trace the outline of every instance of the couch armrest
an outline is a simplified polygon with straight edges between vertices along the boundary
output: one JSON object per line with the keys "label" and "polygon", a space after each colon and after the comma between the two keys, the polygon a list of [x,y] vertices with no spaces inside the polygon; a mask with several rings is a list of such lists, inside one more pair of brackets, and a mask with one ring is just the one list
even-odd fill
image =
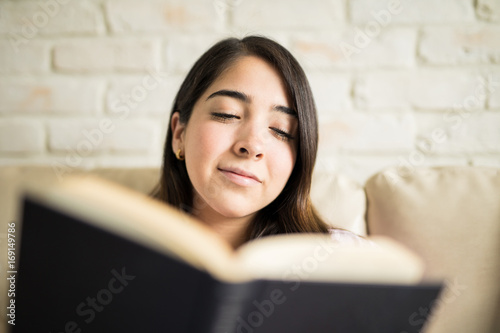
{"label": "couch armrest", "polygon": [[439,168],[419,168],[404,174],[398,173],[398,169],[389,169],[374,176],[368,180],[365,187],[368,201],[367,218],[369,233],[389,236],[407,245],[422,256],[428,267],[426,276],[431,279],[445,279],[447,287],[438,304],[436,315],[427,328],[427,332],[490,332],[500,311],[498,301],[500,294],[500,170],[487,168],[471,167],[441,167]]}

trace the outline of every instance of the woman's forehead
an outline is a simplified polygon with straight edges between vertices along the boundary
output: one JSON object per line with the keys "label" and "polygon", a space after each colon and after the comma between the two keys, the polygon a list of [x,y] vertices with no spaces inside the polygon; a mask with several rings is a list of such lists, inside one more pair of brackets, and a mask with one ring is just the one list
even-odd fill
{"label": "woman's forehead", "polygon": [[206,99],[210,95],[219,90],[236,91],[243,93],[251,99],[257,99],[262,98],[270,100],[275,100],[274,103],[288,107],[290,106],[290,101],[284,80],[279,72],[270,64],[266,61],[256,56],[243,56],[232,63],[208,88],[205,92],[202,98]]}

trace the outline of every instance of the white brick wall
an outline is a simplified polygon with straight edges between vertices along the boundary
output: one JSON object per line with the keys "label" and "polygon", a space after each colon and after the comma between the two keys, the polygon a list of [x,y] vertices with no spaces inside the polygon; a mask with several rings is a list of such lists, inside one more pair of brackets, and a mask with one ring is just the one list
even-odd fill
{"label": "white brick wall", "polygon": [[0,164],[40,164],[55,165],[69,172],[76,167],[117,166],[159,166],[170,107],[180,83],[195,60],[218,39],[234,35],[262,34],[274,38],[294,53],[306,70],[314,92],[320,120],[320,147],[317,168],[341,171],[362,182],[373,173],[388,166],[450,165],[484,165],[500,167],[500,0],[334,0],[291,1],[285,0],[142,0],[2,0],[0,4]]}
{"label": "white brick wall", "polygon": [[466,23],[475,21],[474,2],[470,0],[442,0],[438,3],[434,0],[421,0],[417,1],[411,0],[395,0],[383,1],[379,0],[375,1],[369,0],[349,0],[350,12],[353,22],[358,23],[363,23],[372,20],[375,12],[379,17],[381,11],[396,12],[392,17],[393,23],[412,24],[435,24]]}
{"label": "white brick wall", "polygon": [[28,119],[7,119],[9,120],[0,119],[0,150],[5,153],[10,153],[21,154],[41,152],[45,147],[45,132],[43,126],[39,121]]}
{"label": "white brick wall", "polygon": [[52,75],[43,77],[23,76],[4,78],[0,82],[0,115],[35,114],[39,117],[43,115],[49,117],[54,113],[77,114],[96,114],[102,111],[102,101],[105,88],[105,82],[101,79],[84,77],[80,78],[63,76]]}
{"label": "white brick wall", "polygon": [[323,122],[320,127],[320,152],[324,154],[333,153],[337,151],[349,151],[363,153],[402,152],[412,149],[414,138],[414,122],[411,114],[378,114],[354,113],[355,112],[344,115],[340,115],[329,121]]}
{"label": "white brick wall", "polygon": [[[160,0],[149,0],[145,1],[127,0],[110,0],[104,2],[107,20],[111,32],[123,34],[134,33],[141,33],[145,34],[154,33],[173,33],[181,31],[188,31],[195,35],[200,32],[215,31],[223,27],[224,21],[222,16],[217,16],[215,3],[217,1],[192,0],[188,2],[184,0],[172,0],[168,1]],[[232,1],[224,1],[228,3]]]}
{"label": "white brick wall", "polygon": [[384,71],[372,71],[358,74],[356,82],[354,86],[354,94],[353,99],[357,109],[363,110],[367,109],[382,110],[398,110],[410,107],[411,103],[410,98],[410,85],[412,81],[412,72],[397,70],[386,70]]}
{"label": "white brick wall", "polygon": [[500,63],[500,26],[486,26],[474,25],[476,26],[456,27],[431,27],[423,30],[422,37],[419,47],[419,53],[423,61],[430,64],[437,64],[441,65],[452,64],[477,64]]}
{"label": "white brick wall", "polygon": [[236,27],[247,29],[249,27],[264,29],[304,29],[333,28],[341,22],[345,21],[345,10],[343,1],[334,1],[312,0],[304,1],[300,0],[278,1],[256,0],[252,1],[242,0],[223,0],[219,3],[225,3],[227,10],[233,9],[233,22]]}
{"label": "white brick wall", "polygon": [[482,19],[493,21],[497,21],[496,22],[500,21],[500,3],[496,0],[478,0],[477,11],[478,16]]}
{"label": "white brick wall", "polygon": [[[410,102],[414,107],[422,110],[429,109],[433,109],[444,110],[455,107],[457,105],[462,105],[468,101],[471,96],[474,97],[477,88],[485,85],[479,72],[471,72],[467,70],[457,69],[431,69],[424,69],[419,71],[416,75],[412,77],[409,87],[410,92],[409,97]],[[484,107],[484,103],[485,95],[478,96],[477,103],[473,103],[474,108],[480,108]]]}
{"label": "white brick wall", "polygon": [[352,81],[348,73],[339,73],[335,75],[319,72],[313,72],[308,77],[311,88],[314,92],[314,95],[320,121],[326,121],[330,118],[335,115],[352,109],[351,94]]}
{"label": "white brick wall", "polygon": [[[500,113],[481,110],[462,110],[450,111],[444,114],[420,114],[417,121],[419,130],[417,134],[417,142],[421,145],[423,150],[439,154],[463,154],[466,156],[469,154],[496,154],[500,153],[500,131],[498,127],[500,123]],[[436,135],[437,131],[441,132],[443,135]]]}
{"label": "white brick wall", "polygon": [[490,97],[488,105],[489,105],[489,108],[494,109],[500,109],[500,73],[498,70],[497,72],[493,72],[488,75],[487,77],[487,81],[489,82],[488,86],[488,90],[490,93]]}
{"label": "white brick wall", "polygon": [[13,38],[18,38],[30,40],[44,36],[52,35],[95,34],[100,34],[105,33],[105,25],[102,12],[98,1],[78,0],[44,0],[42,1],[2,1],[0,4],[0,10],[2,14],[2,19],[0,22],[0,33],[8,35]]}
{"label": "white brick wall", "polygon": [[331,31],[309,32],[300,32],[296,34],[291,34],[292,44],[291,50],[307,70],[358,69],[384,67],[409,67],[415,63],[415,53],[416,29],[403,27],[399,28],[380,28],[380,32],[371,38],[365,33],[363,29],[356,26],[335,28]]}
{"label": "white brick wall", "polygon": [[162,117],[162,119],[168,119],[172,102],[179,87],[184,77],[159,73],[151,72],[154,74],[130,78],[120,78],[111,80],[108,88],[106,102],[106,111],[112,114],[119,114],[127,112],[128,115],[133,116],[149,115]]}
{"label": "white brick wall", "polygon": [[122,119],[115,117],[101,117],[97,119],[85,120],[76,120],[70,121],[63,119],[52,120],[48,125],[48,139],[49,150],[55,152],[74,152],[82,157],[94,155],[103,152],[112,152],[125,153],[129,152],[146,153],[156,148],[161,142],[158,137],[160,130],[160,125],[157,121],[146,119]]}
{"label": "white brick wall", "polygon": [[55,70],[60,72],[103,73],[116,71],[135,72],[141,71],[145,72],[147,68],[158,68],[160,64],[160,46],[158,41],[150,40],[143,38],[113,38],[109,39],[93,38],[91,39],[87,38],[83,40],[78,39],[61,42],[54,46],[53,53],[53,65]]}
{"label": "white brick wall", "polygon": [[33,40],[22,48],[22,52],[19,52],[12,46],[10,41],[4,40],[0,40],[0,74],[33,74],[46,73],[50,71],[50,44],[42,41]]}

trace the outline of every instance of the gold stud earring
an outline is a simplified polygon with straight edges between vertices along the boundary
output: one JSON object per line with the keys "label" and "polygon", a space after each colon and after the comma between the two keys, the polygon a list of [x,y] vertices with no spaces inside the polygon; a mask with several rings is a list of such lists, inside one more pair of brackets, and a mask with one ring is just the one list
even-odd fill
{"label": "gold stud earring", "polygon": [[176,158],[181,161],[182,161],[186,158],[182,155],[181,156],[182,149],[178,149],[175,154]]}

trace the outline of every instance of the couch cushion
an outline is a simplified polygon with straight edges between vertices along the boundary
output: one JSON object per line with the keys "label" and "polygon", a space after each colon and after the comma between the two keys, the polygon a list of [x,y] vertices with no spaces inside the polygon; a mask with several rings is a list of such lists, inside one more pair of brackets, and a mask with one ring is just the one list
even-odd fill
{"label": "couch cushion", "polygon": [[[398,169],[392,169],[379,173],[368,180],[365,187],[367,195],[367,220],[369,233],[389,236],[407,245],[421,255],[426,262],[428,269],[425,275],[430,279],[445,279],[447,287],[438,303],[436,315],[430,323],[426,332],[491,332],[495,317],[500,313],[498,301],[500,294],[500,170],[474,167],[444,167],[440,168],[420,168],[404,174],[398,173]],[[420,309],[415,309],[418,315]]]}
{"label": "couch cushion", "polygon": [[345,229],[362,236],[366,236],[365,210],[366,206],[366,199],[363,187],[347,177],[340,174],[324,172],[319,171],[313,174],[311,193],[311,199],[320,216],[331,226]]}

